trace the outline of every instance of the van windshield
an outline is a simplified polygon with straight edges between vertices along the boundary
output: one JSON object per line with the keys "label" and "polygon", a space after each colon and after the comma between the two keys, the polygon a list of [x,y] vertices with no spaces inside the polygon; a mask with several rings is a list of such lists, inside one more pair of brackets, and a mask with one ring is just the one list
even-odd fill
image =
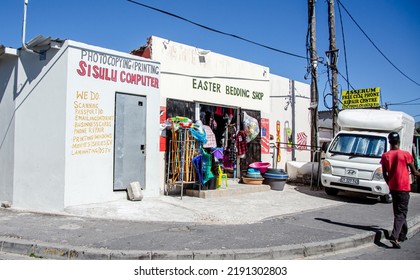
{"label": "van windshield", "polygon": [[380,158],[386,149],[387,141],[386,137],[366,135],[350,134],[346,134],[342,133],[342,134],[337,135],[330,147],[329,152],[332,153],[347,155],[355,157],[367,157]]}

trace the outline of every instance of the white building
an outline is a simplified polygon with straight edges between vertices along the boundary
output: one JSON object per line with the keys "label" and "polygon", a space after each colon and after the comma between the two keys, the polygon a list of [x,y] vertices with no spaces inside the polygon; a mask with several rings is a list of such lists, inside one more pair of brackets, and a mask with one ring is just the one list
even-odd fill
{"label": "white building", "polygon": [[127,193],[117,191],[124,189],[132,181],[140,181],[146,195],[159,195],[159,189],[153,180],[159,176],[159,162],[157,157],[148,155],[158,154],[159,124],[159,63],[128,54],[67,40],[61,41],[39,36],[27,44],[31,50],[0,48],[0,79],[2,87],[0,93],[0,201],[11,201],[15,207],[45,210],[61,210],[68,206],[114,200]]}
{"label": "white building", "polygon": [[[210,125],[204,116],[210,115],[211,119],[217,118],[217,114],[220,114],[217,127],[225,127],[226,121],[225,114],[234,114],[233,121],[238,132],[241,128],[244,112],[257,119],[260,126],[260,135],[256,139],[249,143],[246,158],[237,162],[239,177],[241,170],[245,169],[248,164],[257,161],[264,161],[283,169],[286,167],[286,161],[310,161],[310,148],[304,145],[310,145],[310,111],[308,110],[310,102],[310,89],[309,85],[271,74],[269,68],[195,47],[182,44],[158,37],[153,36],[148,39],[147,44],[131,53],[161,62],[161,97],[160,101],[161,109],[169,117],[180,115],[197,120],[201,119],[205,124]],[[269,145],[276,142],[287,142],[291,144],[280,144],[280,155],[273,160],[273,150]],[[165,169],[165,146],[161,144],[161,168]],[[161,185],[165,184],[164,174],[161,173]],[[290,143],[301,143],[297,147]],[[274,137],[271,141],[270,134]]]}
{"label": "white building", "polygon": [[[310,152],[305,145],[310,143],[310,90],[309,85],[271,74],[270,68],[153,36],[145,46],[129,54],[72,41],[53,40],[39,36],[27,44],[29,50],[0,47],[0,159],[0,201],[9,201],[16,207],[43,210],[62,210],[69,206],[110,201],[126,197],[126,188],[130,182],[139,181],[145,197],[164,195],[165,186],[166,150],[167,139],[161,136],[160,125],[167,117],[184,116],[211,125],[220,145],[226,144],[225,127],[227,123],[237,132],[243,129],[244,112],[258,121],[259,132],[257,137],[246,145],[246,159],[236,159],[238,178],[250,162],[259,161],[269,162],[284,170],[287,160],[310,162]],[[277,146],[276,141],[280,143],[280,155],[273,158],[273,147]]]}

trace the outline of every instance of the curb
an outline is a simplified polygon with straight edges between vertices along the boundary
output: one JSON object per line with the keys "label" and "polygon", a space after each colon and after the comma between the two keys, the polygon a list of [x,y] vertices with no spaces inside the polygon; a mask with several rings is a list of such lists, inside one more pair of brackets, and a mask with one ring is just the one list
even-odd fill
{"label": "curb", "polygon": [[[76,246],[70,248],[59,244],[40,242],[8,237],[0,237],[0,252],[24,255],[36,258],[78,260],[281,260],[302,259],[330,253],[336,253],[342,250],[359,247],[374,243],[379,241],[386,240],[386,236],[379,231],[377,232],[368,232],[334,240],[291,245],[285,245],[266,248],[244,249],[208,250],[186,251],[153,251],[131,250],[119,251],[121,250],[111,250],[103,248],[92,248]],[[409,239],[420,231],[420,215],[407,221],[409,229],[407,236]]]}

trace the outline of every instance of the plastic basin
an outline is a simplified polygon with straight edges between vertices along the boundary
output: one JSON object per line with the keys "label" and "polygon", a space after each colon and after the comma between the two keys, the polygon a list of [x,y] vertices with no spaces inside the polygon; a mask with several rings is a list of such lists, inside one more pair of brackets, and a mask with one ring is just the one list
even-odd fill
{"label": "plastic basin", "polygon": [[275,190],[282,191],[284,188],[285,183],[288,178],[288,174],[283,171],[277,171],[271,170],[270,172],[266,172],[264,175],[264,183],[270,185],[271,190]]}
{"label": "plastic basin", "polygon": [[256,162],[252,163],[248,166],[255,169],[259,169],[261,173],[265,173],[268,169],[268,168],[271,164],[267,162]]}

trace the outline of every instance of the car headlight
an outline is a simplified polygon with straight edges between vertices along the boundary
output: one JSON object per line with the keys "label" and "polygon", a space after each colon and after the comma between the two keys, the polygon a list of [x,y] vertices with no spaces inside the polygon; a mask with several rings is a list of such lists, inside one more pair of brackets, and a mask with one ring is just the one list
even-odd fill
{"label": "car headlight", "polygon": [[379,181],[383,181],[384,179],[382,169],[382,167],[378,167],[375,171],[373,175],[373,180]]}
{"label": "car headlight", "polygon": [[323,161],[322,165],[323,163],[322,172],[325,174],[332,174],[332,168],[330,162],[327,160],[323,160]]}

